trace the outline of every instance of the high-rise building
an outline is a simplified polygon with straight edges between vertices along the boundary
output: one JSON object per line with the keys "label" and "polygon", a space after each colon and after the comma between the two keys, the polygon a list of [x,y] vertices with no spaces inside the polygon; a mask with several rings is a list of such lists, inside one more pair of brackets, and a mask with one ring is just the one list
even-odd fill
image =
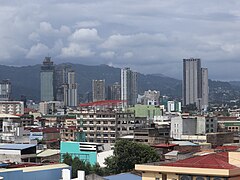
{"label": "high-rise building", "polygon": [[75,107],[76,107],[78,102],[77,101],[77,84],[75,80],[75,72],[73,71],[69,71],[67,74],[68,79],[67,80],[68,88],[67,92],[68,90],[68,106]]}
{"label": "high-rise building", "polygon": [[120,86],[119,82],[115,82],[110,88],[111,94],[111,99],[114,100],[120,100],[121,98],[121,84]]}
{"label": "high-rise building", "polygon": [[93,102],[98,101],[106,100],[105,99],[105,80],[92,80],[92,90],[93,98]]}
{"label": "high-rise building", "polygon": [[8,80],[2,80],[4,81],[0,82],[0,101],[9,101],[11,97],[11,82]]}
{"label": "high-rise building", "polygon": [[137,73],[130,70],[130,68],[123,68],[125,69],[121,69],[121,101],[122,99],[124,101],[123,105],[126,106],[131,105],[135,105],[137,100]]}
{"label": "high-rise building", "polygon": [[54,66],[52,60],[51,62],[51,57],[45,57],[45,58],[41,67],[40,79],[41,83],[41,101],[53,101],[54,99],[54,82],[55,84],[54,77]]}
{"label": "high-rise building", "polygon": [[199,59],[189,58],[191,59],[183,59],[183,105],[195,104],[199,110],[207,107],[208,103],[208,75],[207,68],[201,68],[201,60]]}
{"label": "high-rise building", "polygon": [[208,96],[209,92],[208,81],[208,69],[206,68],[202,68],[202,99],[201,106],[203,107],[200,107],[204,110],[207,110],[208,104]]}

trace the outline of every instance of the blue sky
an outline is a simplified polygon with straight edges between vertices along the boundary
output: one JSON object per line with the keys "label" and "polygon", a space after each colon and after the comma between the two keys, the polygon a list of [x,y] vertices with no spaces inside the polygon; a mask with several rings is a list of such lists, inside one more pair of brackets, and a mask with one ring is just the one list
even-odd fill
{"label": "blue sky", "polygon": [[191,57],[202,58],[202,66],[209,68],[209,76],[211,79],[226,80],[240,80],[239,74],[240,62],[240,1],[236,0],[203,0],[199,1],[191,0],[120,0],[116,1],[112,0],[45,0],[41,1],[37,0],[16,0],[8,1],[0,0],[0,64],[21,66],[41,63],[45,56],[50,55],[53,59],[55,63],[68,62],[92,65],[99,64],[107,64],[116,67],[130,66],[134,70],[147,74],[155,73],[159,73],[180,79],[182,75],[182,59]]}

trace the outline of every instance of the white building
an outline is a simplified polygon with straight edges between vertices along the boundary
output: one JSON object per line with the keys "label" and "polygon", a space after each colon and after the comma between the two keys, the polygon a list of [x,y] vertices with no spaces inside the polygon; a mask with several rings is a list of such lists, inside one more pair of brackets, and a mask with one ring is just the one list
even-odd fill
{"label": "white building", "polygon": [[137,73],[130,70],[130,68],[123,68],[125,69],[121,69],[121,100],[125,101],[123,102],[124,106],[133,105],[135,105],[137,100]]}
{"label": "white building", "polygon": [[71,107],[76,107],[78,105],[77,96],[77,84],[75,80],[75,72],[73,71],[69,71],[67,75],[68,76],[67,79],[68,77],[67,83],[68,81],[68,101],[67,105]]}
{"label": "white building", "polygon": [[142,104],[145,105],[159,105],[160,91],[152,90],[147,90],[149,91],[145,91],[143,96],[142,99]]}
{"label": "white building", "polygon": [[0,101],[0,113],[7,114],[17,115],[16,114],[20,115],[24,114],[24,103],[21,101]]}

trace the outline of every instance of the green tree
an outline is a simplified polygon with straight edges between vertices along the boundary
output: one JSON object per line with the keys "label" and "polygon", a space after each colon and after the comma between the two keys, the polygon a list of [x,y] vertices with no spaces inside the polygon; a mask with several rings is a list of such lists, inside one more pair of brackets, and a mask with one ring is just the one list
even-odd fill
{"label": "green tree", "polygon": [[120,140],[116,142],[114,151],[114,155],[110,157],[105,160],[105,164],[107,165],[107,171],[110,173],[118,173],[130,171],[134,169],[136,163],[137,164],[147,163],[159,161],[160,157],[159,155],[154,149],[147,145],[126,140]]}
{"label": "green tree", "polygon": [[72,165],[72,160],[73,162],[72,157],[70,154],[67,153],[63,155],[63,163],[64,163],[70,166]]}

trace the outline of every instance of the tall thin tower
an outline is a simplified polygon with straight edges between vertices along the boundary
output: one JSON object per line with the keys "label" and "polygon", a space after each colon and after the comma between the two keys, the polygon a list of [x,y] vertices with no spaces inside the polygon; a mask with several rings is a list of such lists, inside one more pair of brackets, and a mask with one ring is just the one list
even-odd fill
{"label": "tall thin tower", "polygon": [[183,59],[183,105],[195,104],[199,110],[204,109],[208,106],[208,73],[207,68],[201,68],[201,59],[191,58],[189,59]]}
{"label": "tall thin tower", "polygon": [[68,77],[67,81],[68,87],[68,106],[75,107],[76,107],[78,102],[77,101],[77,84],[75,80],[75,72],[73,71],[69,71],[67,74],[67,79]]}
{"label": "tall thin tower", "polygon": [[41,85],[41,101],[50,101],[54,100],[54,66],[52,60],[51,62],[51,57],[45,57],[45,58],[41,67],[40,77]]}
{"label": "tall thin tower", "polygon": [[124,102],[124,106],[133,105],[137,104],[136,103],[137,97],[137,73],[130,70],[130,68],[123,68],[125,69],[121,69],[121,100],[125,101]]}

